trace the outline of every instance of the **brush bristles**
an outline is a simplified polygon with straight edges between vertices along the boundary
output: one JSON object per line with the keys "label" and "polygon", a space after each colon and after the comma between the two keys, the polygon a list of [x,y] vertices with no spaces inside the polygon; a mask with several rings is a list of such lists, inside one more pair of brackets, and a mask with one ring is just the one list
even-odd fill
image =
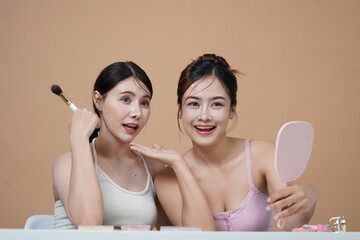
{"label": "brush bristles", "polygon": [[51,90],[54,94],[58,95],[62,94],[62,89],[57,85],[55,84],[51,86]]}

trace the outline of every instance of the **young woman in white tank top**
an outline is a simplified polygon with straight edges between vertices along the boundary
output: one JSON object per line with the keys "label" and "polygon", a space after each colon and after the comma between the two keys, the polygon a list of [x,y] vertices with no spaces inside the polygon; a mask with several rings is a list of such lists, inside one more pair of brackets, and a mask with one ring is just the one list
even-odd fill
{"label": "young woman in white tank top", "polygon": [[[68,229],[75,228],[80,225],[111,225],[118,227],[123,224],[155,225],[157,217],[153,179],[164,164],[152,160],[146,159],[129,149],[129,145],[143,128],[147,122],[150,115],[150,103],[153,91],[150,80],[144,71],[133,62],[116,62],[106,67],[100,74],[95,83],[92,97],[95,113],[85,109],[77,109],[73,114],[69,125],[70,131],[70,141],[71,151],[56,159],[53,166],[53,183],[55,203],[55,229]],[[95,139],[89,144],[89,139],[96,128],[100,129]],[[160,215],[158,219],[164,219]]]}

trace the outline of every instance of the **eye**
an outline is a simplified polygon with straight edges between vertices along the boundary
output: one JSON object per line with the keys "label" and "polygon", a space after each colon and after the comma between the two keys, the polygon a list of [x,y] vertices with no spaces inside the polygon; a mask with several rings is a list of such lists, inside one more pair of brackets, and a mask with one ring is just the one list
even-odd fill
{"label": "eye", "polygon": [[224,104],[220,102],[215,102],[211,105],[216,108],[220,108],[220,107],[224,106]]}
{"label": "eye", "polygon": [[200,105],[196,102],[190,102],[186,104],[188,105],[187,106],[193,107],[197,107]]}
{"label": "eye", "polygon": [[130,103],[130,101],[131,101],[129,97],[123,97],[119,99],[121,100],[119,101],[121,101],[125,103]]}
{"label": "eye", "polygon": [[146,100],[145,100],[140,103],[141,105],[141,106],[145,107],[149,107],[150,103],[150,101]]}

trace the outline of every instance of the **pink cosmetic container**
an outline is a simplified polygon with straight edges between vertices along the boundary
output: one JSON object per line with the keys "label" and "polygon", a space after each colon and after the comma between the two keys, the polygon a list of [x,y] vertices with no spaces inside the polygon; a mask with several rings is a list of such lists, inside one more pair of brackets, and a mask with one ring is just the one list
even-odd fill
{"label": "pink cosmetic container", "polygon": [[318,224],[320,225],[303,225],[302,227],[293,229],[292,232],[333,232],[329,229],[328,225],[322,225]]}
{"label": "pink cosmetic container", "polygon": [[150,225],[121,225],[121,231],[150,231]]}

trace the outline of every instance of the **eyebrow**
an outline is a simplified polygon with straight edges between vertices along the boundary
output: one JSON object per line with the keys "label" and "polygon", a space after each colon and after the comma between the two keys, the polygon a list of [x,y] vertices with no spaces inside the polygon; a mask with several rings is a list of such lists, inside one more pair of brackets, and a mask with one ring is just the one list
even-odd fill
{"label": "eyebrow", "polygon": [[[133,96],[137,95],[133,92],[131,91],[122,91],[124,92],[120,92],[119,95],[122,94],[129,94]],[[146,98],[151,99],[151,97],[147,94],[146,94],[142,96],[142,98]]]}
{"label": "eyebrow", "polygon": [[[210,100],[212,101],[220,99],[225,100],[226,100],[224,97],[220,96],[214,96],[216,97],[212,97]],[[190,96],[186,98],[185,101],[189,99],[201,100],[201,98],[193,96]]]}

